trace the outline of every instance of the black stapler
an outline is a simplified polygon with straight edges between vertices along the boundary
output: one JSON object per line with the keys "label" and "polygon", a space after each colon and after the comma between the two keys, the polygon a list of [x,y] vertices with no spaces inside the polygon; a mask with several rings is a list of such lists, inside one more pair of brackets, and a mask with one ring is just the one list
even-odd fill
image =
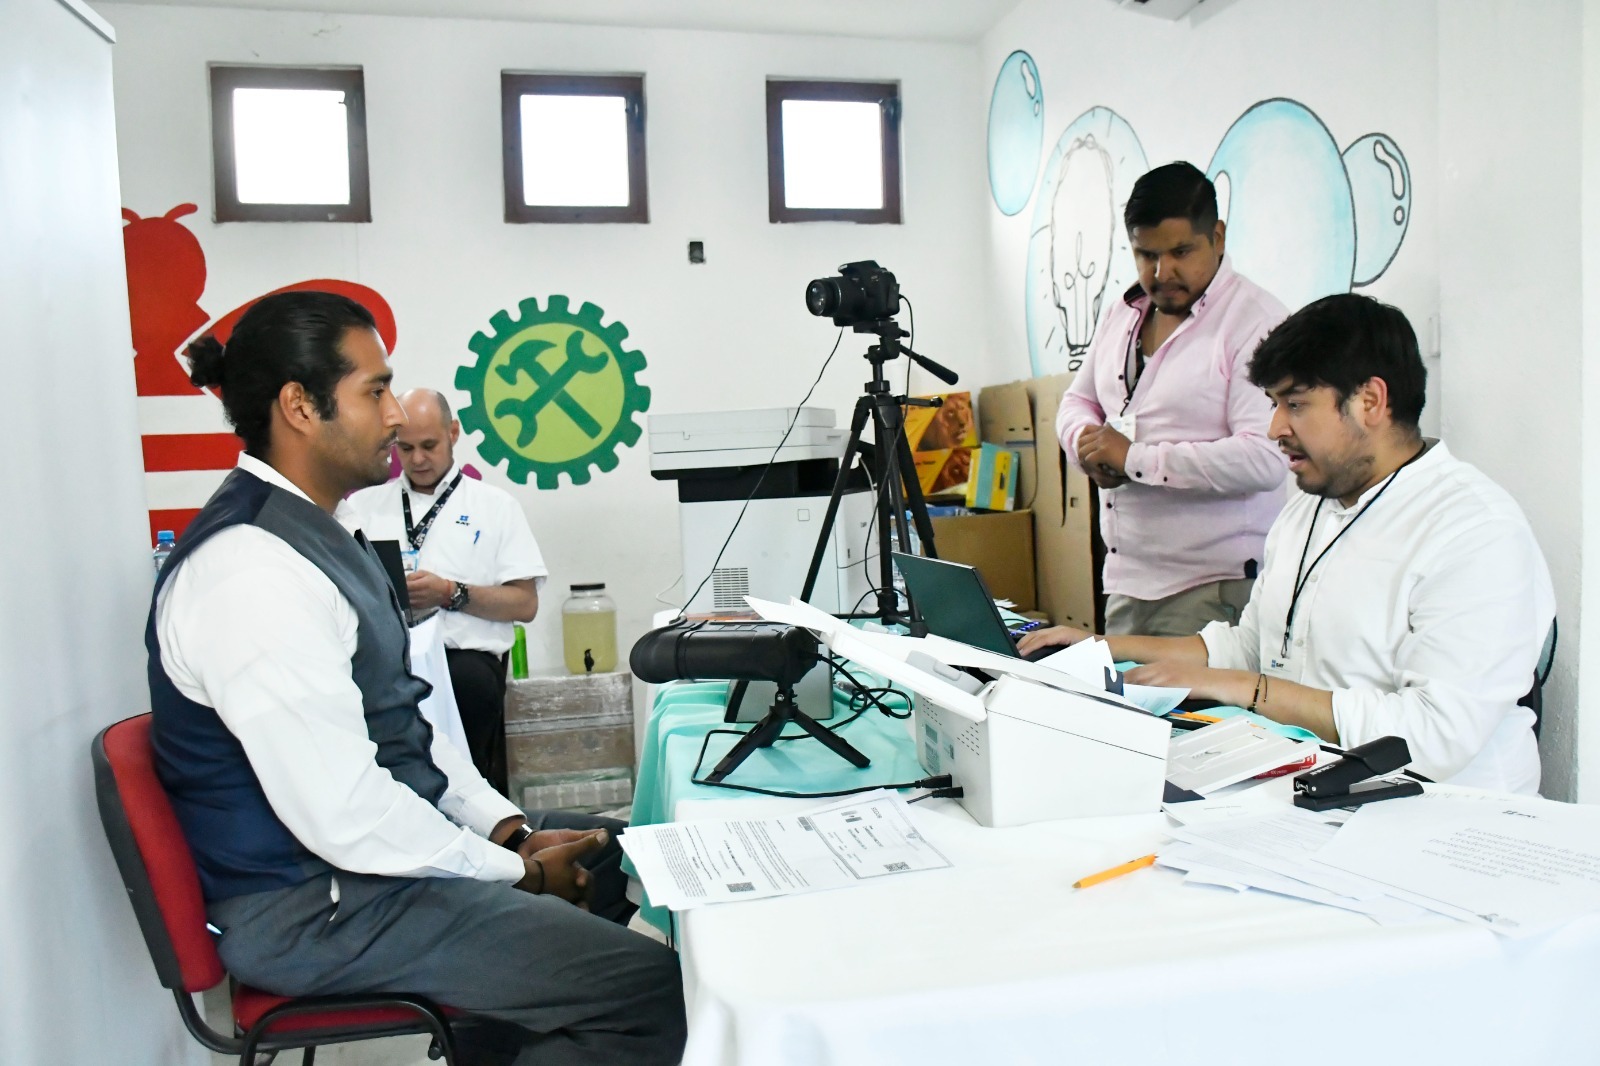
{"label": "black stapler", "polygon": [[1319,811],[1356,806],[1371,802],[1420,795],[1423,790],[1418,780],[1372,780],[1402,769],[1411,761],[1408,745],[1402,737],[1388,736],[1348,749],[1343,757],[1334,762],[1298,775],[1294,780],[1294,804],[1305,809]]}

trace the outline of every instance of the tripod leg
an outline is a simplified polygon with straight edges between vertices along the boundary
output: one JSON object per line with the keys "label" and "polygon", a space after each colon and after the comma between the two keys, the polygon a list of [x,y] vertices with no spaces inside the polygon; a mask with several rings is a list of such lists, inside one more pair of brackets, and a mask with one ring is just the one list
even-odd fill
{"label": "tripod leg", "polygon": [[864,768],[870,764],[870,758],[835,733],[804,714],[796,714],[793,720],[794,724],[798,725],[809,735],[819,741],[830,750],[859,768]]}
{"label": "tripod leg", "polygon": [[869,414],[870,397],[862,396],[858,400],[852,419],[850,434],[829,501],[800,597],[803,602],[810,602],[827,550],[851,467],[861,447],[861,435]]}

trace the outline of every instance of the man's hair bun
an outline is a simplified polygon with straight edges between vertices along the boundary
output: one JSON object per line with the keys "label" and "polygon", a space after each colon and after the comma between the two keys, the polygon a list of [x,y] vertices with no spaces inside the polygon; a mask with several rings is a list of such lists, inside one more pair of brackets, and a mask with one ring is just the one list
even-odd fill
{"label": "man's hair bun", "polygon": [[195,387],[202,388],[221,386],[223,377],[224,345],[213,336],[207,334],[187,346],[185,352],[190,368],[189,380]]}

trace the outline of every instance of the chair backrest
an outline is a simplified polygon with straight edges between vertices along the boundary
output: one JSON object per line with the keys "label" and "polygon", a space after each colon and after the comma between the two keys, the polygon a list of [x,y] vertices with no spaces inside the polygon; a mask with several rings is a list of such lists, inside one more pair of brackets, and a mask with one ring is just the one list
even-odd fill
{"label": "chair backrest", "polygon": [[1528,708],[1534,712],[1533,732],[1536,738],[1540,735],[1540,729],[1542,721],[1542,690],[1552,670],[1558,641],[1558,620],[1552,619],[1539,659],[1535,666],[1533,685],[1529,692],[1517,704]]}
{"label": "chair backrest", "polygon": [[202,992],[222,982],[225,972],[206,924],[205,906],[192,854],[155,768],[150,738],[151,715],[145,714],[110,725],[96,736],[92,745],[97,800],[104,829],[162,985],[183,992]]}

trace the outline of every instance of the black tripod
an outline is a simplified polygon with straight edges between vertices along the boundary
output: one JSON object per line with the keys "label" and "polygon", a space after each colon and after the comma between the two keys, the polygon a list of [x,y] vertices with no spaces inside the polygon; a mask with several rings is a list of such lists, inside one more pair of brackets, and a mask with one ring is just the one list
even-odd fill
{"label": "black tripod", "polygon": [[[908,598],[908,610],[902,614],[894,587],[891,529],[905,551],[911,543],[905,514],[909,506],[926,557],[937,558],[933,531],[904,428],[903,404],[934,407],[942,402],[894,396],[883,366],[902,353],[949,385],[957,384],[958,375],[899,342],[907,334],[890,318],[854,324],[854,332],[875,334],[879,339],[864,355],[872,365],[873,376],[855,406],[848,443],[842,458],[800,599],[809,602],[817,582],[852,465],[859,453],[870,463],[877,494],[875,502],[880,561],[876,611],[842,616],[880,619],[885,625],[905,624],[914,635],[922,635],[922,624]],[[864,445],[862,435],[869,417],[873,424],[874,444]]]}
{"label": "black tripod", "polygon": [[[807,715],[797,711],[792,686],[780,685],[769,713],[741,737],[705,779],[707,783],[719,783],[757,749],[771,745],[791,722],[835,753],[860,769],[869,765],[870,759],[842,738]],[[826,664],[819,664],[820,668],[827,669]]]}

